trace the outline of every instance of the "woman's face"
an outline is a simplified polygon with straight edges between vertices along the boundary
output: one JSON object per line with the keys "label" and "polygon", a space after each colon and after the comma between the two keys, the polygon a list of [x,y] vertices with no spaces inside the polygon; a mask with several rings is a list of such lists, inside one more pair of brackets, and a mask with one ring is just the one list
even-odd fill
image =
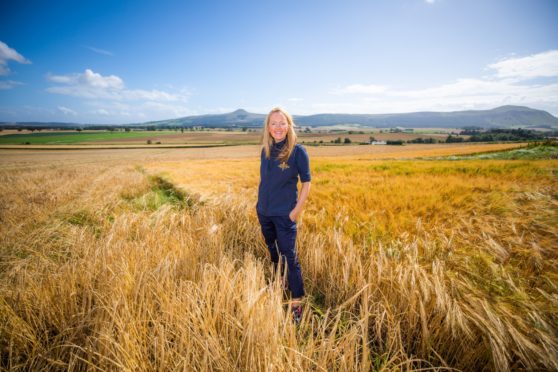
{"label": "woman's face", "polygon": [[288,123],[286,117],[280,112],[273,112],[270,117],[268,124],[268,130],[271,136],[274,138],[275,142],[279,142],[286,138],[288,130]]}

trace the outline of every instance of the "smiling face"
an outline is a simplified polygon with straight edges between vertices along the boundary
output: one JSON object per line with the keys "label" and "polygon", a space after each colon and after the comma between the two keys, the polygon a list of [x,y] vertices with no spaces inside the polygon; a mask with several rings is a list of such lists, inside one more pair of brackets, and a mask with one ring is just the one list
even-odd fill
{"label": "smiling face", "polygon": [[270,134],[276,142],[280,142],[286,138],[288,130],[288,122],[286,117],[280,112],[273,112],[270,116],[268,124],[268,130]]}

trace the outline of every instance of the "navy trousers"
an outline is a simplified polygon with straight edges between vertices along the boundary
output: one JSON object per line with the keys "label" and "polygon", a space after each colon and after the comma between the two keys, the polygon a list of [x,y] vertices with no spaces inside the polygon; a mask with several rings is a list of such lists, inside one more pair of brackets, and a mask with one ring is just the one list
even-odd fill
{"label": "navy trousers", "polygon": [[282,261],[282,267],[287,267],[287,276],[289,288],[293,298],[303,297],[305,293],[301,270],[296,251],[296,241],[297,229],[296,222],[291,221],[289,216],[264,216],[258,213],[258,217],[265,242],[268,247],[275,270],[277,270],[280,257]]}

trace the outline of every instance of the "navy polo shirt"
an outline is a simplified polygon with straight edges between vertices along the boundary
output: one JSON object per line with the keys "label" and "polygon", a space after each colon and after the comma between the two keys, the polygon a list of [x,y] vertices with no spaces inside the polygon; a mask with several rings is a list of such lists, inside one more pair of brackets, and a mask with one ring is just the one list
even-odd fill
{"label": "navy polo shirt", "polygon": [[265,216],[287,216],[296,205],[298,197],[298,192],[297,185],[299,176],[301,182],[309,182],[311,178],[309,164],[309,158],[305,148],[301,144],[296,144],[286,164],[281,163],[277,158],[281,150],[286,144],[286,139],[282,141],[274,144],[271,148],[271,154],[270,159],[267,159],[263,147],[261,154],[260,179],[258,196],[258,200],[256,208],[258,213]]}

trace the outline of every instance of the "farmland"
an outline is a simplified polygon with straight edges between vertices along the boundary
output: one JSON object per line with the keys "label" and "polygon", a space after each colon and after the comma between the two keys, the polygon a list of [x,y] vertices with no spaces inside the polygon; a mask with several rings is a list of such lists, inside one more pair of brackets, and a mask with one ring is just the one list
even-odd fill
{"label": "farmland", "polygon": [[[92,142],[112,140],[124,140],[132,138],[140,138],[153,136],[153,132],[144,131],[140,132],[121,132],[99,131],[84,132],[70,131],[49,131],[49,132],[22,134],[8,134],[0,137],[0,144],[49,144],[70,144]],[[165,136],[165,131],[160,134]]]}
{"label": "farmland", "polygon": [[105,369],[286,370],[389,370],[434,368],[471,370],[558,369],[557,309],[558,255],[558,160],[552,159],[553,149],[538,151],[544,155],[510,161],[503,156],[481,159],[477,153],[514,149],[520,144],[455,144],[391,146],[307,146],[311,158],[312,190],[299,224],[298,248],[308,295],[303,323],[297,328],[291,323],[279,282],[273,278],[254,209],[258,178],[259,146],[246,144],[241,146],[191,149],[71,150],[0,150],[1,207],[0,212],[0,295],[2,368],[15,369],[82,369],[94,367]]}
{"label": "farmland", "polygon": [[[79,145],[83,146],[108,145],[112,146],[127,145],[145,145],[149,139],[151,145],[183,145],[187,144],[210,145],[242,145],[259,143],[260,137],[259,131],[223,130],[211,130],[207,129],[202,131],[193,131],[163,130],[151,131],[141,130],[119,131],[94,130],[75,131],[49,130],[33,133],[26,131],[19,132],[14,130],[7,130],[0,133],[0,145],[22,146],[39,145],[57,146],[62,145]],[[347,138],[354,142],[368,142],[371,136],[378,140],[410,140],[418,138],[426,139],[431,138],[443,142],[448,135],[438,130],[434,133],[392,133],[375,129],[369,129],[365,131],[331,130],[320,130],[312,132],[299,132],[300,142],[328,144],[340,137]]]}

